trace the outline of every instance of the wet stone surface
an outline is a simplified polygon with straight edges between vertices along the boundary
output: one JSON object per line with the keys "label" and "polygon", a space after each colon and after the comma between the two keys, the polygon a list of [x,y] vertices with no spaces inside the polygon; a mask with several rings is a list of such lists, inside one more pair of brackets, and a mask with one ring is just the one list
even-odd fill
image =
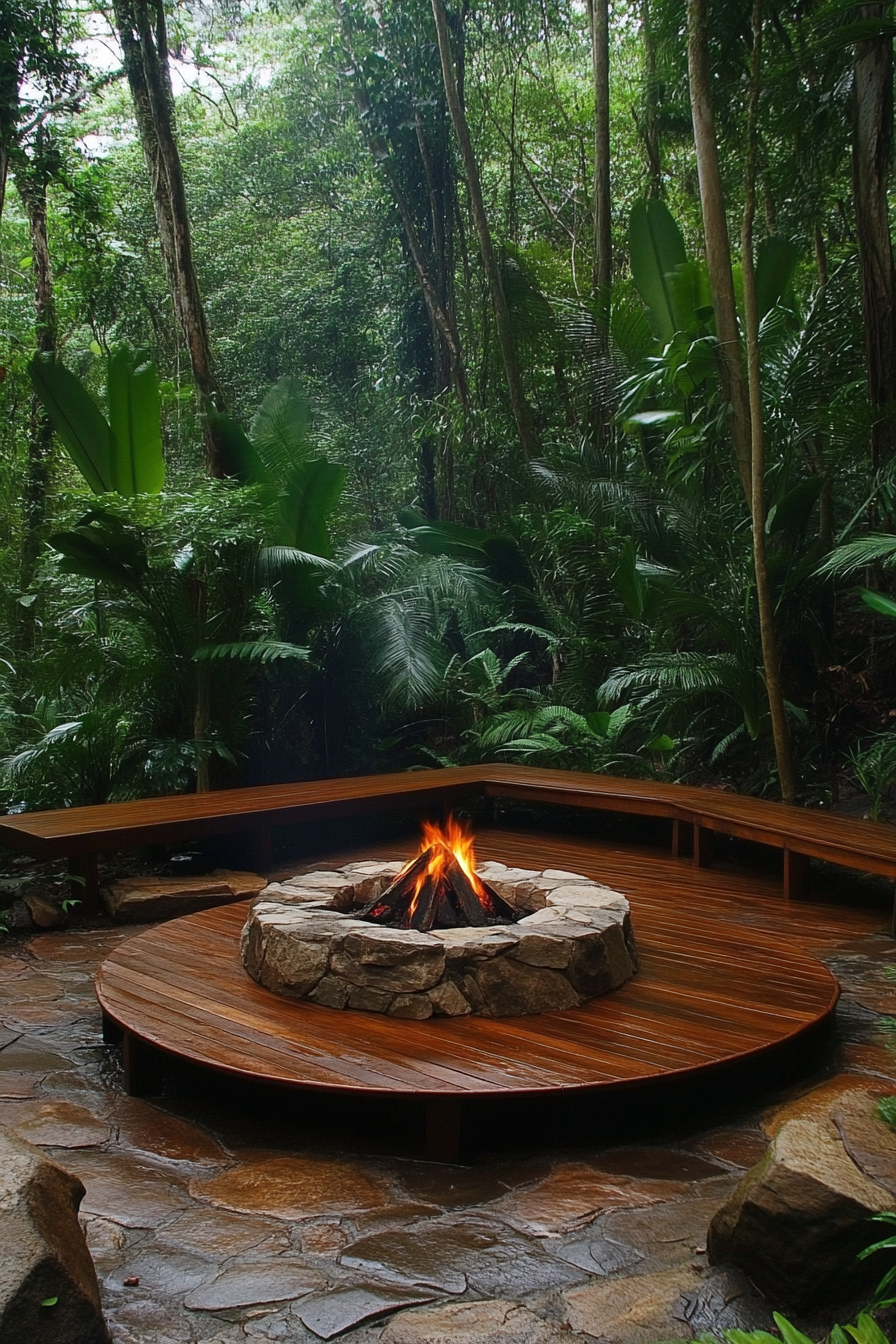
{"label": "wet stone surface", "polygon": [[[745,1170],[757,1161],[798,1097],[820,1084],[819,1104],[831,1108],[851,1153],[896,1187],[875,1123],[850,1100],[858,1093],[896,1093],[896,1039],[880,1019],[893,1012],[896,990],[886,971],[896,963],[896,943],[854,936],[825,956],[845,985],[839,1028],[816,1077],[729,1108],[728,1116],[655,1127],[656,1139],[562,1144],[561,1129],[541,1145],[497,1126],[470,1165],[436,1165],[415,1157],[416,1134],[402,1117],[391,1143],[369,1131],[365,1112],[334,1130],[312,1100],[289,1110],[276,1095],[248,1099],[168,1082],[162,1097],[125,1097],[119,1051],[102,1044],[92,982],[98,962],[131,933],[105,929],[49,932],[5,944],[0,954],[0,1121],[80,1177],[87,1189],[80,1216],[95,1262],[114,1344],[237,1344],[251,1339],[301,1344],[336,1338],[359,1344],[558,1344],[563,1339],[621,1344],[769,1325],[769,1305],[738,1274],[706,1265],[706,1226]],[[534,952],[550,960],[553,948],[533,943]]]}

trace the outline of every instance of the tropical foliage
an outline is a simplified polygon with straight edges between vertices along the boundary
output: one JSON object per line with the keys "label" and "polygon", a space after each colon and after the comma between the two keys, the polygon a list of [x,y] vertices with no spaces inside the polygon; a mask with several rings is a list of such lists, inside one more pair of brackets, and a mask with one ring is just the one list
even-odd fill
{"label": "tropical foliage", "polygon": [[[538,9],[343,0],[336,4],[120,4],[92,7],[11,4],[0,19],[0,553],[3,623],[0,632],[0,806],[19,808],[323,774],[495,760],[706,782],[828,806],[853,793],[870,816],[890,817],[896,785],[896,406],[896,281],[888,214],[893,27],[887,6],[616,0],[609,8],[609,66],[600,69],[599,7],[554,0]],[[691,117],[709,98],[715,118]]]}

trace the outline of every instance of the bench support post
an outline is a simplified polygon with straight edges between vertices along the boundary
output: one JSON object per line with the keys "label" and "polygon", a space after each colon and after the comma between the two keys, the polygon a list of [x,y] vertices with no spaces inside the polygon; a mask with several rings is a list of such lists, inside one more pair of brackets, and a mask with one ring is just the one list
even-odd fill
{"label": "bench support post", "polygon": [[460,1134],[462,1103],[460,1097],[445,1096],[426,1099],[426,1120],[425,1153],[427,1160],[450,1163],[460,1161]]}
{"label": "bench support post", "polygon": [[672,832],[671,851],[673,858],[690,856],[693,851],[693,837],[694,827],[692,823],[675,818],[672,822]]}
{"label": "bench support post", "polygon": [[713,862],[714,840],[714,833],[711,829],[695,823],[693,830],[694,835],[693,846],[693,861],[696,866],[702,868],[710,868]]}
{"label": "bench support post", "polygon": [[159,1052],[130,1031],[123,1030],[123,1060],[126,1092],[130,1096],[157,1095],[161,1090],[162,1075],[161,1058]]}
{"label": "bench support post", "polygon": [[97,913],[99,908],[98,858],[96,853],[88,853],[68,857],[68,876],[73,879],[70,884],[72,899],[79,901],[84,914],[91,915]]}
{"label": "bench support post", "polygon": [[785,899],[804,899],[807,894],[809,871],[809,857],[785,847],[783,853],[783,894]]}

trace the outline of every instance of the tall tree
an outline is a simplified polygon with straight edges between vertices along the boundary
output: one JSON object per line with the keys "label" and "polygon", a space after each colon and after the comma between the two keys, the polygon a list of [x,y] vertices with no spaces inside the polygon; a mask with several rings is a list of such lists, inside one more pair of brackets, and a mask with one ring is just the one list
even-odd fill
{"label": "tall tree", "polygon": [[[223,410],[223,398],[214,372],[209,334],[194,261],[191,228],[177,135],[164,0],[113,0],[116,26],[121,43],[143,151],[151,179],[153,205],[173,307],[186,344],[201,411]],[[222,448],[213,416],[204,415],[204,441],[206,468],[211,476],[226,475]]]}
{"label": "tall tree", "polygon": [[588,0],[592,56],[592,75],[595,101],[594,138],[593,210],[595,244],[593,270],[593,286],[598,293],[609,293],[612,277],[610,142],[609,20],[609,0]]}
{"label": "tall tree", "polygon": [[889,227],[888,206],[893,140],[893,71],[892,2],[860,5],[859,16],[872,30],[867,38],[857,43],[853,76],[852,160],[854,205],[862,285],[862,297],[870,400],[878,415],[872,431],[872,469],[876,471],[896,454],[896,415],[893,410],[896,357],[896,275]]}
{"label": "tall tree", "polygon": [[756,119],[758,108],[762,26],[761,0],[754,0],[746,205],[742,235],[746,318],[749,377],[749,389],[744,377],[742,348],[738,325],[731,256],[715,126],[707,29],[707,0],[688,0],[688,71],[706,253],[719,347],[719,370],[723,395],[731,409],[729,422],[737,466],[751,516],[757,601],[759,609],[763,664],[781,792],[785,802],[793,802],[795,785],[774,625],[774,607],[765,555],[765,470],[758,337],[758,311],[752,249],[756,186]]}
{"label": "tall tree", "polygon": [[492,303],[499,346],[509,393],[511,408],[523,452],[530,459],[540,451],[540,443],[533,414],[524,387],[520,362],[515,343],[507,300],[484,203],[479,170],[459,89],[454,56],[452,52],[448,23],[443,0],[432,0],[444,88],[452,123],[458,142],[474,224]]}
{"label": "tall tree", "polygon": [[759,340],[759,310],[753,244],[753,234],[756,206],[759,98],[761,90],[763,29],[763,0],[753,0],[752,21],[753,38],[748,105],[744,211],[742,222],[742,257],[745,341],[746,345],[751,446],[751,491],[750,500],[754,567],[763,662],[782,797],[791,803],[796,793],[788,726],[783,691],[773,597],[767,561],[766,455]]}
{"label": "tall tree", "polygon": [[659,199],[663,194],[662,146],[660,133],[659,116],[660,92],[659,88],[657,40],[652,7],[653,0],[641,0],[641,34],[644,65],[643,70],[643,101],[642,116],[638,123],[644,144],[647,166],[646,197]]}
{"label": "tall tree", "polygon": [[[48,186],[59,167],[58,154],[45,128],[40,126],[27,153],[17,148],[11,154],[15,183],[28,219],[35,287],[35,325],[37,350],[43,353],[56,356],[58,341],[58,321],[47,225],[47,196]],[[28,441],[28,454],[23,493],[23,530],[20,579],[23,588],[31,583],[41,543],[41,531],[46,520],[47,498],[52,458],[53,426],[38,397],[31,398],[31,420]],[[30,620],[26,624],[29,637],[33,629]]]}

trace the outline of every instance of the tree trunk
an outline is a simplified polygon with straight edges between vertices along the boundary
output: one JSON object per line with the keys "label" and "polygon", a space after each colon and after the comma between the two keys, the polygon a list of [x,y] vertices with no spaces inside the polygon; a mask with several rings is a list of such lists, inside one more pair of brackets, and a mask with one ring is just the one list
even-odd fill
{"label": "tree trunk", "polygon": [[[175,112],[168,60],[167,34],[162,0],[114,0],[114,11],[144,155],[151,177],[153,206],[174,310],[185,339],[201,412],[223,409],[221,391],[213,372],[210,341],[194,263],[190,223],[176,131]],[[221,445],[212,422],[204,420],[205,465],[210,475],[220,477],[226,474]]]}
{"label": "tree trunk", "polygon": [[660,198],[663,194],[662,165],[662,149],[659,126],[659,95],[657,71],[657,47],[651,10],[651,0],[641,0],[641,21],[644,57],[644,81],[643,136],[647,165],[646,194],[648,198]]}
{"label": "tree trunk", "polygon": [[[893,41],[888,32],[857,44],[854,69],[852,157],[853,189],[861,279],[869,395],[873,408],[880,413],[893,401],[893,374],[896,367],[896,276],[888,220],[888,191],[892,152],[893,120]],[[872,428],[871,465],[875,473],[891,459],[896,451],[896,418],[891,411]],[[891,5],[880,3],[860,6],[860,18],[885,24]]]}
{"label": "tree trunk", "polygon": [[[39,143],[34,163],[23,156],[16,171],[16,184],[28,218],[35,286],[35,317],[37,348],[39,352],[55,356],[57,349],[58,325],[47,229],[47,179],[41,168]],[[34,397],[32,402],[27,464],[24,487],[21,586],[26,589],[31,583],[40,550],[42,529],[46,520],[46,504],[51,466],[53,435],[52,423],[38,398]]]}
{"label": "tree trunk", "polygon": [[765,480],[765,448],[759,348],[759,318],[753,250],[753,230],[756,202],[757,119],[761,72],[763,16],[761,0],[753,0],[753,45],[748,112],[744,210],[742,228],[742,258],[751,442],[751,510],[753,553],[764,675],[768,697],[781,794],[784,802],[793,803],[795,786],[787,719],[780,672],[780,665],[773,599],[767,565]]}
{"label": "tree trunk", "polygon": [[538,455],[540,445],[531,408],[525,393],[520,365],[515,345],[506,298],[485,209],[479,172],[459,91],[443,0],[432,0],[445,93],[454,130],[457,137],[475,226],[495,317],[495,324],[509,393],[511,408],[523,452],[528,459]]}
{"label": "tree trunk", "polygon": [[608,0],[587,0],[591,34],[593,87],[595,96],[593,202],[595,248],[593,268],[593,288],[599,293],[609,293],[612,276],[611,201],[610,188],[610,102],[609,79],[609,29]]}
{"label": "tree trunk", "polygon": [[752,490],[750,411],[742,364],[729,240],[721,180],[713,109],[707,39],[706,0],[687,0],[689,82],[707,261],[719,347],[719,369],[723,397],[731,406],[730,427],[737,466],[747,504],[751,504]]}

